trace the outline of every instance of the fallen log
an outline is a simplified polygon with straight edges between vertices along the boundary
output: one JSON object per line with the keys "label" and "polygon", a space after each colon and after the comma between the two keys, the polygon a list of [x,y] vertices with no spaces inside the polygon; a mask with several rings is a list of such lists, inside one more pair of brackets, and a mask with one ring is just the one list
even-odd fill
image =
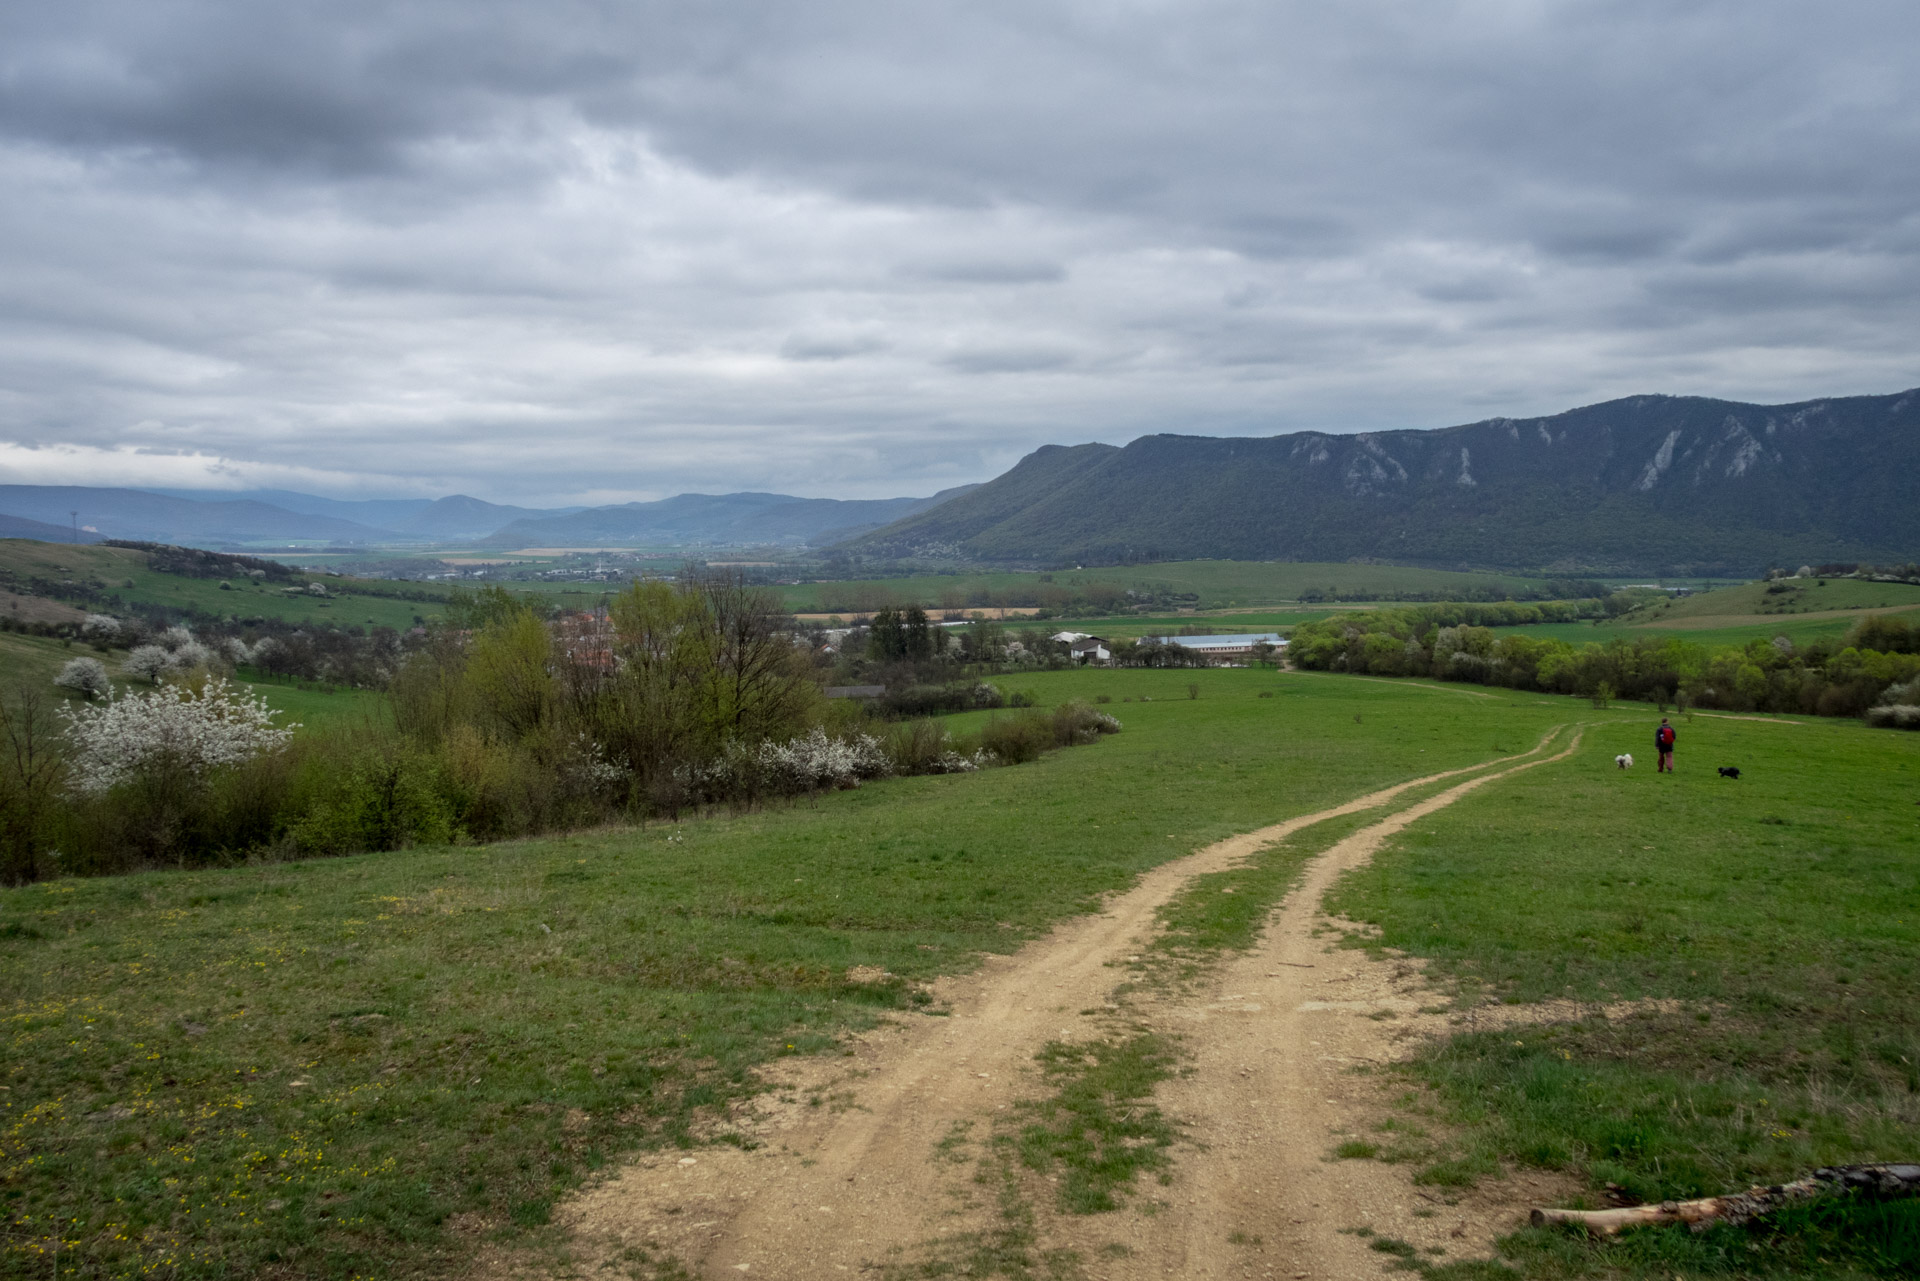
{"label": "fallen log", "polygon": [[1533,1225],[1575,1224],[1597,1234],[1611,1235],[1631,1226],[1684,1222],[1697,1232],[1716,1222],[1741,1224],[1799,1202],[1841,1192],[1856,1192],[1881,1199],[1920,1195],[1920,1164],[1866,1164],[1818,1169],[1810,1175],[1785,1184],[1753,1187],[1744,1192],[1705,1198],[1593,1211],[1535,1208],[1530,1217]]}

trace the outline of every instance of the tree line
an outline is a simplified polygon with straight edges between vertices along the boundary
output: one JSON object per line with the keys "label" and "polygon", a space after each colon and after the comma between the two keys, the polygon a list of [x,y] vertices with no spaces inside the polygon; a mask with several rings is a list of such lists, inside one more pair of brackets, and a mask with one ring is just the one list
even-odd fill
{"label": "tree line", "polygon": [[778,599],[735,575],[707,573],[629,585],[601,612],[555,616],[497,587],[457,599],[447,618],[392,650],[383,690],[366,715],[304,728],[286,723],[228,675],[262,658],[237,638],[207,644],[182,627],[144,637],[142,686],[122,694],[82,678],[72,662],[60,677],[70,694],[44,684],[20,685],[0,698],[0,881],[272,857],[324,855],[516,836],[848,788],[888,774],[953,773],[1017,762],[1119,729],[1112,717],[1082,705],[1008,715],[963,740],[930,721],[894,722],[851,700],[826,700],[812,647],[797,641]]}
{"label": "tree line", "polygon": [[1876,707],[1920,704],[1920,631],[1898,617],[1868,614],[1842,638],[1796,645],[1785,636],[1756,640],[1743,647],[1708,647],[1671,635],[1616,636],[1603,643],[1576,645],[1557,639],[1495,633],[1487,626],[1463,622],[1445,606],[1339,615],[1297,627],[1290,638],[1289,657],[1299,668],[1390,676],[1420,676],[1607,700],[1616,697],[1673,706],[1889,719],[1872,713]]}

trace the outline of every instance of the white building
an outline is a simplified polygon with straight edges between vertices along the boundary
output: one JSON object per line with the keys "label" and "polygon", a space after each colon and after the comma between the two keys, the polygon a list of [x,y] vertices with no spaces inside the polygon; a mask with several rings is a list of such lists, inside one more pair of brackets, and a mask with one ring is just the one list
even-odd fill
{"label": "white building", "polygon": [[1103,665],[1110,663],[1111,653],[1104,640],[1095,636],[1084,635],[1069,644],[1069,656],[1073,662]]}
{"label": "white building", "polygon": [[1171,636],[1146,638],[1164,644],[1175,645],[1201,652],[1210,662],[1223,665],[1247,660],[1254,656],[1256,646],[1263,642],[1277,650],[1284,650],[1288,642],[1278,634],[1270,633],[1197,636]]}

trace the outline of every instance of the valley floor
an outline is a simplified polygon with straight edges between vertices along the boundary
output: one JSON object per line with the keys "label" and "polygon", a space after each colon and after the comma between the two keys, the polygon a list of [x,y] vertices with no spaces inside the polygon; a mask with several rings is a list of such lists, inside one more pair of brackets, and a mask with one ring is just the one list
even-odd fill
{"label": "valley floor", "polygon": [[8,1040],[0,1130],[6,1271],[44,1275],[55,1250],[81,1275],[496,1276],[1372,1276],[1401,1265],[1438,1277],[1890,1276],[1912,1270],[1915,1219],[1800,1220],[1770,1234],[1651,1234],[1610,1247],[1517,1227],[1529,1205],[1600,1197],[1608,1183],[1644,1200],[1719,1191],[1841,1160],[1909,1157],[1920,1140],[1920,737],[1785,716],[1682,719],[1679,775],[1612,766],[1652,734],[1653,710],[1407,681],[1215,670],[1036,673],[1038,701],[1104,697],[1125,732],[1028,766],[884,783],[789,808],[494,846],[51,883],[0,893],[0,988]]}

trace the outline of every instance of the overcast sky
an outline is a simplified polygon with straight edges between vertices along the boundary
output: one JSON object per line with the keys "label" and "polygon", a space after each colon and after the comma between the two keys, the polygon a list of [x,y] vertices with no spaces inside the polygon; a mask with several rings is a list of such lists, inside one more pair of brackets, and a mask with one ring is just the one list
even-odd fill
{"label": "overcast sky", "polygon": [[328,0],[324,3],[65,0],[0,6],[0,482],[298,487],[343,496],[469,493],[508,503],[603,502],[748,488],[847,498],[918,494],[996,474],[1036,446],[1160,433],[1231,434],[1437,426],[1655,391],[1774,402],[1920,385],[1920,4],[1836,1],[1392,2],[734,0]]}

